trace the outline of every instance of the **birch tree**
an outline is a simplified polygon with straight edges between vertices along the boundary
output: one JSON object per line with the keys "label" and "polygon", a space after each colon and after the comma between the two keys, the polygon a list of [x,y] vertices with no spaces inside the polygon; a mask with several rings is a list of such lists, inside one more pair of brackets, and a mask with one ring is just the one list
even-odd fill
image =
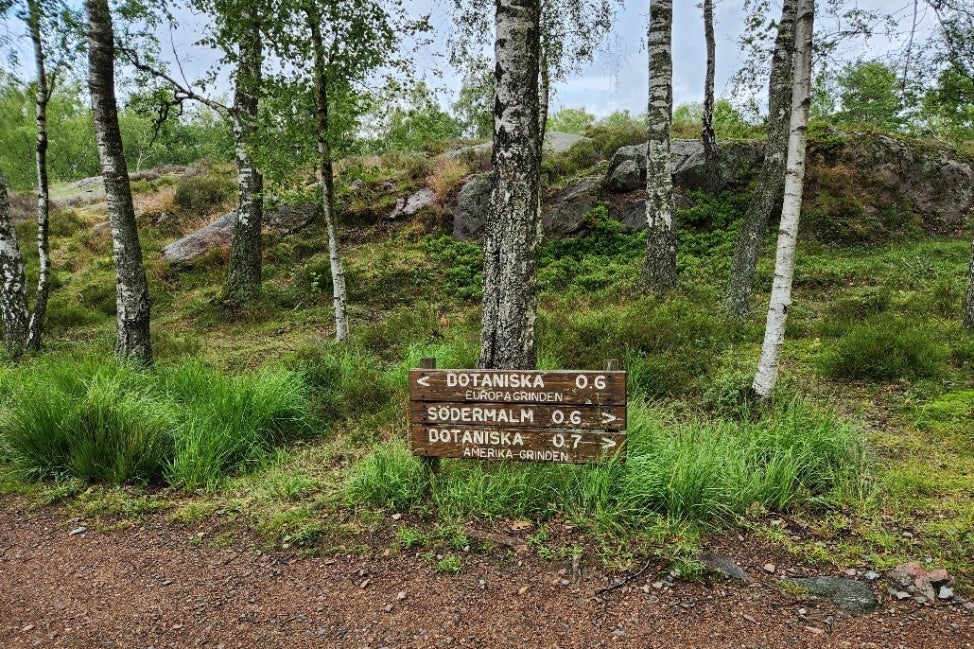
{"label": "birch tree", "polygon": [[26,292],[26,280],[23,259],[19,249],[15,232],[10,219],[7,180],[0,171],[0,315],[2,319],[5,347],[9,356],[16,361],[26,352],[28,332],[28,315]]}
{"label": "birch tree", "polygon": [[537,252],[540,236],[538,213],[540,190],[540,157],[538,109],[538,82],[540,51],[540,0],[497,0],[495,18],[495,84],[492,188],[486,216],[482,324],[479,367],[494,369],[531,369],[537,365],[536,330],[537,313],[536,276]]}
{"label": "birch tree", "polygon": [[86,0],[85,6],[88,20],[88,76],[97,145],[107,199],[113,246],[113,256],[116,278],[117,330],[115,353],[121,358],[145,365],[153,363],[150,339],[150,305],[148,287],[137,229],[129,181],[118,122],[114,72],[115,52],[113,23],[107,0]]}
{"label": "birch tree", "polygon": [[237,65],[235,73],[233,107],[230,112],[233,128],[238,190],[238,206],[228,266],[225,301],[228,306],[237,308],[258,299],[261,293],[262,273],[263,177],[255,163],[250,149],[257,131],[258,103],[262,73],[263,49],[259,9],[244,1],[236,8],[241,14],[225,19],[240,21],[234,30],[237,44]]}
{"label": "birch tree", "polygon": [[703,0],[703,15],[705,31],[706,55],[706,67],[702,122],[702,142],[706,159],[712,174],[718,174],[718,155],[716,138],[713,125],[713,117],[715,98],[715,68],[716,48],[714,28],[714,0]]}
{"label": "birch tree", "polygon": [[648,289],[654,292],[665,292],[675,288],[677,281],[676,255],[677,245],[675,226],[673,219],[673,191],[670,158],[670,132],[672,116],[672,0],[650,0],[650,11],[648,36],[649,84],[646,198],[647,238],[644,268],[644,278]]}
{"label": "birch tree", "polygon": [[772,57],[768,89],[769,104],[765,156],[758,184],[750,201],[736,242],[724,305],[726,312],[735,317],[742,318],[748,316],[753,290],[753,280],[760,242],[771,216],[781,204],[784,187],[792,97],[792,57],[795,45],[795,18],[798,0],[784,0]]}
{"label": "birch tree", "polygon": [[771,395],[778,379],[780,358],[788,312],[791,305],[795,255],[804,181],[808,118],[811,92],[812,39],[815,7],[814,0],[798,0],[796,13],[794,75],[784,195],[776,258],[775,271],[766,325],[765,336],[752,390],[759,399],[765,400]]}
{"label": "birch tree", "polygon": [[47,159],[48,143],[47,118],[47,108],[50,98],[50,78],[47,70],[45,48],[42,33],[43,14],[39,0],[27,0],[27,9],[26,18],[33,48],[36,76],[35,107],[35,117],[37,129],[35,149],[35,160],[37,180],[37,201],[36,210],[37,232],[36,236],[39,259],[39,272],[34,306],[29,321],[27,343],[28,349],[40,350],[42,329],[49,296],[51,264],[49,250],[49,183]]}

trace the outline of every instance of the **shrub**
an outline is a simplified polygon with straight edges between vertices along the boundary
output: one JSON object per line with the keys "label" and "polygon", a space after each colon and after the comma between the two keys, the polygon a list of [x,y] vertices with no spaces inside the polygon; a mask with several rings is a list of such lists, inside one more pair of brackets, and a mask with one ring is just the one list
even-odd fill
{"label": "shrub", "polygon": [[203,174],[182,176],[177,182],[173,202],[176,207],[186,212],[191,212],[195,214],[208,214],[219,208],[229,208],[237,191],[237,185],[231,177],[213,172]]}
{"label": "shrub", "polygon": [[842,380],[866,380],[887,381],[933,377],[940,374],[946,353],[944,347],[931,339],[928,333],[912,322],[893,318],[873,318],[852,327],[849,332],[822,355],[819,361],[821,371],[829,377]]}

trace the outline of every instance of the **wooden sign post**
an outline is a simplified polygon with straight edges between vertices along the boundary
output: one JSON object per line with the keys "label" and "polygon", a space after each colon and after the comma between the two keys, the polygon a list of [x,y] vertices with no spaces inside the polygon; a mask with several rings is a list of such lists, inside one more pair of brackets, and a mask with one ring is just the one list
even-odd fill
{"label": "wooden sign post", "polygon": [[611,360],[604,372],[435,369],[434,359],[422,359],[421,368],[409,372],[410,445],[414,455],[430,458],[469,458],[473,459],[575,463],[594,462],[624,454],[626,435],[626,373],[618,370]]}

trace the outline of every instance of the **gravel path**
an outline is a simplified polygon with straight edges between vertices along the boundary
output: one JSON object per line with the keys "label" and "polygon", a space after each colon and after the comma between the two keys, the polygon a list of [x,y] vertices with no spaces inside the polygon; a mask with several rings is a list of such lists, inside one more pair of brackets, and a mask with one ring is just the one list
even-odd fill
{"label": "gravel path", "polygon": [[670,584],[657,566],[612,593],[599,594],[611,581],[599,569],[589,568],[574,574],[564,563],[546,562],[501,548],[488,555],[467,554],[462,573],[456,576],[439,575],[424,558],[374,549],[374,558],[350,555],[306,559],[290,551],[263,553],[249,546],[214,547],[203,534],[150,516],[140,526],[108,531],[79,530],[83,522],[68,520],[52,509],[24,510],[22,501],[0,498],[0,647],[163,648],[175,647],[274,648],[326,647],[359,648],[478,647],[789,648],[812,647],[962,649],[974,647],[974,614],[957,605],[919,605],[913,601],[892,603],[884,591],[877,611],[860,617],[845,615],[828,602],[785,594],[761,567],[769,558],[791,574],[810,574],[810,570],[755,540],[715,539],[713,550],[731,554],[757,581],[749,586],[722,581]]}

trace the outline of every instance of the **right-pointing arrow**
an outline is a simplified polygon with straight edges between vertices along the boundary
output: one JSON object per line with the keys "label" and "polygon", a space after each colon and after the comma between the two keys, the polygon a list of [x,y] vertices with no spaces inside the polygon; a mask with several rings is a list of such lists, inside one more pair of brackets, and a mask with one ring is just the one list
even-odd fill
{"label": "right-pointing arrow", "polygon": [[601,412],[602,422],[600,423],[605,424],[612,423],[619,418],[609,413],[603,412],[602,414]]}
{"label": "right-pointing arrow", "polygon": [[618,444],[614,439],[602,437],[602,443],[601,445],[603,449],[607,449],[612,448]]}

